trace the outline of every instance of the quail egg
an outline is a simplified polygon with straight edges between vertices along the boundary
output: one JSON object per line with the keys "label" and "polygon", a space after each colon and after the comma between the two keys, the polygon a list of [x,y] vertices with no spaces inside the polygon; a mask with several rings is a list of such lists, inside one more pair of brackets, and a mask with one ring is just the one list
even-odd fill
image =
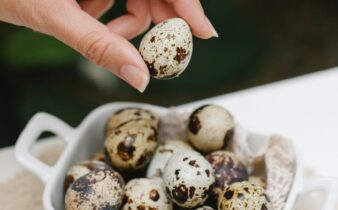
{"label": "quail egg", "polygon": [[200,207],[195,209],[196,210],[214,210],[212,207],[208,206],[204,206]]}
{"label": "quail egg", "polygon": [[159,145],[155,152],[155,153],[147,169],[147,171],[146,175],[148,178],[153,177],[160,177],[162,176],[164,167],[168,161],[171,156],[175,153],[179,151],[186,150],[191,150],[192,148],[190,145],[181,140],[166,140],[163,144]]}
{"label": "quail egg", "polygon": [[173,208],[172,202],[170,200],[167,196],[164,188],[162,179],[158,178],[149,179],[147,178],[140,178],[136,179],[133,179],[128,182],[125,189],[126,202],[122,209],[125,210],[138,210],[142,209],[147,210],[172,210]]}
{"label": "quail egg", "polygon": [[156,128],[158,127],[158,118],[150,111],[146,109],[134,107],[127,107],[129,108],[124,108],[119,110],[112,114],[107,123],[106,126],[105,130],[106,136],[110,134],[113,129],[122,124],[127,122],[128,121],[138,119],[149,120],[152,126]]}
{"label": "quail egg", "polygon": [[109,169],[99,170],[101,169],[92,171],[76,180],[68,189],[65,196],[65,206],[66,210],[83,210],[104,209],[119,210],[122,204],[124,195],[124,182],[121,176],[118,172]]}
{"label": "quail egg", "polygon": [[186,68],[191,58],[193,47],[192,38],[192,34],[188,24],[184,20],[180,18],[173,18],[164,21],[155,26],[147,33],[146,33],[141,42],[139,49],[140,53],[148,67],[151,76],[157,79],[170,79],[179,76]]}
{"label": "quail egg", "polygon": [[87,174],[92,171],[99,169],[111,169],[111,167],[104,163],[104,162],[92,160],[86,160],[88,161],[84,161],[72,166],[68,171],[65,178],[64,187],[66,189],[76,180],[86,174]]}
{"label": "quail egg", "polygon": [[232,184],[224,190],[223,195],[220,195],[219,200],[219,210],[226,210],[230,209],[235,210],[246,210],[244,209],[250,210],[254,209],[265,210],[271,210],[272,208],[268,197],[264,189],[258,186],[247,181],[237,182]]}
{"label": "quail egg", "polygon": [[247,181],[248,179],[248,173],[246,167],[233,153],[226,151],[216,151],[207,155],[206,158],[209,161],[215,172],[215,176],[216,180],[215,184],[214,191],[216,194],[221,193],[223,192],[224,188],[231,184],[235,182]]}
{"label": "quail egg", "polygon": [[112,166],[118,168],[122,170],[129,169],[137,169],[141,168],[147,164],[155,151],[158,142],[157,139],[157,130],[150,124],[148,120],[136,119],[127,122],[113,129],[110,135],[106,137],[105,142],[105,147],[108,158]]}
{"label": "quail egg", "polygon": [[249,178],[249,182],[259,186],[265,189],[266,189],[267,185],[266,179],[261,177],[255,176],[250,176]]}
{"label": "quail egg", "polygon": [[217,105],[211,105],[205,105],[195,110],[190,116],[188,124],[188,138],[193,146],[198,150],[202,152],[209,152],[217,150],[226,147],[228,142],[232,137],[233,134],[234,122],[233,118],[229,112],[224,108]]}
{"label": "quail egg", "polygon": [[164,169],[163,178],[167,194],[170,196],[171,200],[179,206],[186,208],[192,208],[203,204],[207,199],[215,181],[214,172],[210,164],[202,155],[195,151],[191,150],[185,150],[176,153],[169,159]]}

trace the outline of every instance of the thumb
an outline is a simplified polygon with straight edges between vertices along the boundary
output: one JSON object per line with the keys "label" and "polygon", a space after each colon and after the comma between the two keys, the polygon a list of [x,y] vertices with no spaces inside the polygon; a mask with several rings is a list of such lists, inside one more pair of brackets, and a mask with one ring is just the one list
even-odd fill
{"label": "thumb", "polygon": [[[66,4],[60,11],[54,12],[48,16],[48,31],[47,33],[54,36],[79,52],[91,61],[107,69],[128,83],[141,92],[144,91],[149,82],[149,71],[138,51],[131,43],[119,35],[112,32],[104,25],[83,11],[78,7],[71,4]],[[54,6],[53,10],[56,11]]]}

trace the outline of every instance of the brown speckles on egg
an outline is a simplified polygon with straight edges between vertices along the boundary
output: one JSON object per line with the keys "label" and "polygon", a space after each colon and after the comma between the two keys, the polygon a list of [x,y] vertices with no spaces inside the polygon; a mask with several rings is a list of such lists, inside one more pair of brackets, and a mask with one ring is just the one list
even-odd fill
{"label": "brown speckles on egg", "polygon": [[156,127],[157,129],[158,124],[158,120],[156,116],[153,113],[146,109],[135,107],[128,107],[119,110],[112,114],[110,118],[108,120],[105,127],[105,132],[106,136],[109,136],[113,131],[116,135],[120,134],[121,131],[115,128],[122,126],[126,123],[131,120],[141,119],[142,120],[149,120],[152,126]]}
{"label": "brown speckles on egg", "polygon": [[105,148],[108,154],[109,160],[111,164],[115,167],[123,170],[130,169],[137,169],[143,167],[149,160],[152,155],[155,151],[157,144],[157,132],[155,128],[149,120],[137,119],[128,121],[123,125],[114,129],[119,129],[121,132],[117,135],[109,135],[105,140]]}
{"label": "brown speckles on egg", "polygon": [[261,210],[268,210],[268,209],[265,204],[262,204]]}
{"label": "brown speckles on egg", "polygon": [[176,54],[174,58],[174,60],[178,62],[179,63],[180,63],[184,60],[185,60],[189,53],[187,50],[181,47],[177,47],[176,50]]}
{"label": "brown speckles on egg", "polygon": [[192,35],[190,29],[188,25],[183,19],[178,18],[174,18],[161,23],[157,25],[148,32],[143,38],[140,45],[139,50],[141,55],[148,67],[151,75],[152,76],[157,79],[170,79],[178,76],[184,71],[188,64],[190,60],[192,52]]}
{"label": "brown speckles on egg", "polygon": [[205,105],[200,107],[195,110],[194,111],[190,116],[189,118],[189,122],[188,127],[191,132],[196,135],[200,129],[201,128],[201,124],[197,116],[198,113],[206,107],[210,105]]}
{"label": "brown speckles on egg", "polygon": [[228,200],[230,200],[233,196],[234,192],[231,190],[227,190],[224,194],[224,198]]}
{"label": "brown speckles on egg", "polygon": [[154,59],[152,62],[146,61],[145,62],[148,68],[149,72],[151,76],[155,77],[157,76],[159,71],[156,69],[154,65],[155,61]]}
{"label": "brown speckles on egg", "polygon": [[188,189],[185,185],[181,184],[177,186],[174,186],[172,192],[171,190],[171,194],[174,200],[181,204],[185,203],[187,201],[188,197]]}
{"label": "brown speckles on egg", "polygon": [[154,189],[152,189],[149,193],[149,198],[154,201],[157,202],[160,197],[158,190]]}
{"label": "brown speckles on egg", "polygon": [[67,210],[75,210],[106,209],[111,209],[118,210],[122,203],[124,195],[124,184],[122,185],[118,182],[123,178],[117,172],[107,169],[102,170],[98,169],[91,172],[83,176],[76,180],[66,192],[65,201],[65,205]]}
{"label": "brown speckles on egg", "polygon": [[[172,198],[172,201],[181,207],[187,208],[191,208],[202,204],[207,198],[215,180],[214,176],[211,176],[213,170],[209,163],[205,160],[203,156],[196,152],[192,150],[188,150],[174,153],[167,163],[166,167],[164,168],[163,177],[164,183],[166,187],[168,195]],[[206,170],[209,170],[209,176],[207,175]]]}
{"label": "brown speckles on egg", "polygon": [[176,169],[175,172],[176,180],[179,180],[179,175],[180,169]]}
{"label": "brown speckles on egg", "polygon": [[91,160],[86,160],[88,161],[83,161],[79,163],[72,166],[68,171],[66,175],[64,184],[65,190],[76,180],[81,177],[87,174],[92,171],[100,169],[110,169],[112,168],[105,163],[101,161]]}
{"label": "brown speckles on egg", "polygon": [[189,189],[189,198],[192,199],[194,197],[196,189],[194,186],[190,186]]}
{"label": "brown speckles on egg", "polygon": [[64,186],[65,191],[67,189],[68,189],[69,186],[73,183],[75,179],[74,179],[73,175],[67,175],[65,179]]}
{"label": "brown speckles on egg", "polygon": [[135,141],[135,135],[127,135],[124,141],[123,141],[118,144],[117,151],[118,155],[122,158],[121,159],[126,161],[132,159],[134,151],[135,151],[135,146],[133,144]]}
{"label": "brown speckles on egg", "polygon": [[267,210],[272,209],[269,201],[264,195],[266,191],[262,188],[246,181],[241,182],[237,182],[232,184],[224,190],[224,195],[220,197],[219,204],[219,210],[238,209],[252,209],[263,210],[261,209]]}
{"label": "brown speckles on egg", "polygon": [[225,147],[230,139],[231,139],[234,126],[234,121],[230,113],[224,108],[220,106],[211,104],[200,107],[194,111],[192,113],[189,118],[188,129],[188,139],[191,143],[197,150],[205,153],[221,149]]}
{"label": "brown speckles on egg", "polygon": [[190,165],[196,168],[197,168],[201,167],[198,165],[196,160],[191,160],[187,163]]}
{"label": "brown speckles on egg", "polygon": [[210,170],[206,169],[205,172],[206,173],[209,178],[210,176]]}
{"label": "brown speckles on egg", "polygon": [[215,172],[216,181],[215,184],[215,193],[219,193],[223,191],[225,187],[235,182],[239,182],[248,180],[248,174],[247,170],[245,166],[233,153],[225,151],[217,151],[207,155],[206,158],[211,164]]}
{"label": "brown speckles on egg", "polygon": [[125,210],[134,209],[157,210],[167,209],[168,210],[172,210],[172,204],[166,194],[164,186],[162,184],[162,180],[158,178],[151,179],[143,178],[139,178],[137,179],[133,179],[128,182],[125,188],[126,194],[128,200],[132,200],[132,202],[126,202],[122,209]]}

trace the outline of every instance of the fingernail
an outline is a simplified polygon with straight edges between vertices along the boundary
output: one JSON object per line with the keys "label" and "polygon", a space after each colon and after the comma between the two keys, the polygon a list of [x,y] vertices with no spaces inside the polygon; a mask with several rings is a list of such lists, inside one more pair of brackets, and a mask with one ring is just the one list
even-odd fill
{"label": "fingernail", "polygon": [[219,36],[216,30],[210,21],[206,16],[205,18],[206,22],[209,26],[210,30],[212,31],[213,37],[214,37],[218,38]]}
{"label": "fingernail", "polygon": [[142,93],[146,88],[149,82],[149,77],[140,69],[132,65],[126,64],[125,64],[121,67],[120,72],[120,76],[127,82],[132,86]]}

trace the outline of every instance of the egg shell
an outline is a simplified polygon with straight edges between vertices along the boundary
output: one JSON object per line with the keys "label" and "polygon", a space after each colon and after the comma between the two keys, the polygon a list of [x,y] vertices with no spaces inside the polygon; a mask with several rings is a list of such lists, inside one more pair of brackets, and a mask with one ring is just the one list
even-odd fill
{"label": "egg shell", "polygon": [[204,206],[200,207],[195,209],[196,210],[214,210],[212,207],[208,206]]}
{"label": "egg shell", "polygon": [[240,161],[234,153],[226,151],[216,151],[207,155],[206,158],[209,162],[213,168],[215,172],[215,176],[216,180],[215,184],[214,191],[217,194],[222,193],[225,188],[229,185],[235,182],[247,181],[249,177],[246,166]]}
{"label": "egg shell", "polygon": [[138,119],[149,120],[152,126],[156,127],[157,129],[159,121],[158,119],[152,112],[146,109],[135,107],[128,107],[119,110],[112,114],[110,118],[108,120],[106,124],[105,130],[106,136],[108,136],[114,128],[128,121]]}
{"label": "egg shell", "polygon": [[268,210],[272,209],[269,199],[264,189],[258,186],[247,181],[237,182],[232,184],[224,190],[223,194],[219,198],[219,210],[229,210],[227,209],[236,210],[251,209]]}
{"label": "egg shell", "polygon": [[122,170],[131,169],[137,169],[141,168],[147,164],[155,151],[158,142],[157,137],[157,130],[150,124],[148,120],[135,119],[127,122],[113,129],[111,134],[105,139],[105,147],[107,155],[112,166]]}
{"label": "egg shell", "polygon": [[250,176],[249,178],[249,182],[259,186],[265,189],[266,189],[267,185],[266,179],[262,177],[256,176]]}
{"label": "egg shell", "polygon": [[174,154],[172,156],[167,163],[164,169],[163,178],[167,193],[170,197],[173,202],[182,207],[188,208],[192,208],[201,205],[206,201],[215,181],[214,172],[210,164],[202,155],[195,151],[191,150],[184,150],[186,151],[181,151]]}
{"label": "egg shell", "polygon": [[122,209],[125,210],[137,210],[141,209],[156,210],[172,210],[173,206],[168,196],[167,196],[164,188],[162,179],[158,178],[154,178],[150,179],[146,178],[140,178],[136,179],[130,180],[127,184],[125,188],[126,202]]}
{"label": "egg shell", "polygon": [[157,79],[170,79],[179,76],[186,68],[191,58],[193,47],[192,34],[190,30],[189,26],[183,19],[179,18],[173,18],[164,21],[153,27],[149,32],[145,34],[140,44],[139,51],[144,60],[148,67],[151,76]]}
{"label": "egg shell", "polygon": [[153,157],[152,158],[149,165],[147,169],[146,177],[150,178],[153,177],[161,177],[163,173],[163,170],[166,164],[172,155],[177,152],[184,150],[192,150],[191,146],[185,142],[181,140],[167,140],[158,146]]}
{"label": "egg shell", "polygon": [[65,206],[66,210],[85,210],[102,209],[119,210],[122,204],[124,195],[124,182],[121,176],[118,172],[111,170],[105,169],[103,170],[95,170],[81,177],[74,182],[68,189],[65,196]]}
{"label": "egg shell", "polygon": [[226,147],[233,135],[234,122],[233,118],[229,112],[224,108],[217,105],[210,104],[202,106],[197,109],[190,115],[188,125],[188,138],[192,145],[198,150],[205,153],[210,152],[221,149]]}
{"label": "egg shell", "polygon": [[112,168],[103,162],[94,160],[87,160],[82,162],[81,162],[72,166],[68,171],[65,178],[64,185],[64,189],[68,189],[69,186],[76,180],[84,175],[85,175],[92,171],[99,169],[110,169]]}

